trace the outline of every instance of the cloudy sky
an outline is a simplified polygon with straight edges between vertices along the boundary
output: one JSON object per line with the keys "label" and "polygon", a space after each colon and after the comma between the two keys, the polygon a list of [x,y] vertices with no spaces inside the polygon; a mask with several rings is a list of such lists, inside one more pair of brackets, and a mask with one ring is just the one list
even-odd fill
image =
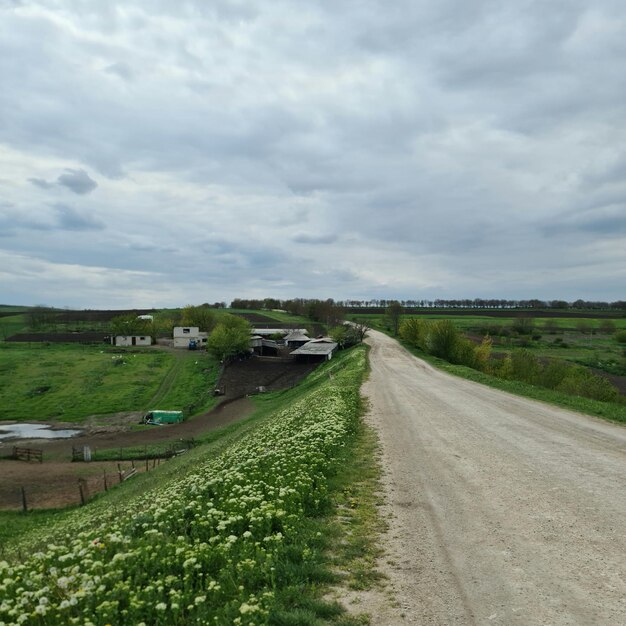
{"label": "cloudy sky", "polygon": [[626,9],[622,0],[395,0],[285,2],[250,0],[147,1],[0,0],[0,303],[112,308],[172,306],[244,297],[423,298],[483,297],[617,300],[626,297]]}

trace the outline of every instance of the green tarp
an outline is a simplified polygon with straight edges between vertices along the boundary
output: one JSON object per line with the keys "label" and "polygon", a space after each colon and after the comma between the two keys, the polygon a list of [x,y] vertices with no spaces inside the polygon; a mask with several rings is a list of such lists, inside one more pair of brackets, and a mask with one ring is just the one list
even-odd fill
{"label": "green tarp", "polygon": [[183,411],[152,410],[145,416],[144,421],[149,421],[155,423],[160,423],[164,424],[169,423],[178,423],[183,421]]}

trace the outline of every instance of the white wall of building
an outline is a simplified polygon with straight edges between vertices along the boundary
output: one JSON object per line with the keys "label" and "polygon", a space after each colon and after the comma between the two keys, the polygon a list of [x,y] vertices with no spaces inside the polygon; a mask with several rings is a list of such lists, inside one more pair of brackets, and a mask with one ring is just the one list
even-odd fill
{"label": "white wall of building", "polygon": [[150,336],[116,336],[112,338],[112,345],[119,346],[149,346],[152,344],[152,340]]}

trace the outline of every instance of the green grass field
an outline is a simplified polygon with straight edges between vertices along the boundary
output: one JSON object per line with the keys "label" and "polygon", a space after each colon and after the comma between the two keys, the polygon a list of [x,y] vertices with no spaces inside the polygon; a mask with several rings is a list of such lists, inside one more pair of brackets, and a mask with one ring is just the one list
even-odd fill
{"label": "green grass field", "polygon": [[173,353],[155,349],[128,351],[112,350],[105,347],[68,344],[14,344],[0,343],[0,419],[80,421],[90,415],[104,415],[118,412],[147,410],[158,401],[159,407],[185,410],[187,416],[211,406],[214,402],[212,394],[218,371],[217,363],[206,353],[184,351]]}
{"label": "green grass field", "polygon": [[13,335],[25,331],[27,327],[24,314],[17,314],[3,317],[0,317],[0,341],[4,341],[7,338]]}

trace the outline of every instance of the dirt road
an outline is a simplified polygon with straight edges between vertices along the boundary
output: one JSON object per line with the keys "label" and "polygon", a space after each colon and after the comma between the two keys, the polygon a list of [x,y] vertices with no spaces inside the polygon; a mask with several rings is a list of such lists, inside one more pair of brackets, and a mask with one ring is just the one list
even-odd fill
{"label": "dirt road", "polygon": [[626,625],[626,428],[484,387],[437,371],[409,354],[386,335],[370,331],[372,373],[363,390],[372,403],[368,419],[380,435],[385,473],[384,484],[388,502],[383,513],[388,515],[390,527],[384,538],[385,555],[380,564],[391,580],[387,591],[355,598],[354,610],[371,612],[374,624],[394,625],[398,624],[589,625]]}

